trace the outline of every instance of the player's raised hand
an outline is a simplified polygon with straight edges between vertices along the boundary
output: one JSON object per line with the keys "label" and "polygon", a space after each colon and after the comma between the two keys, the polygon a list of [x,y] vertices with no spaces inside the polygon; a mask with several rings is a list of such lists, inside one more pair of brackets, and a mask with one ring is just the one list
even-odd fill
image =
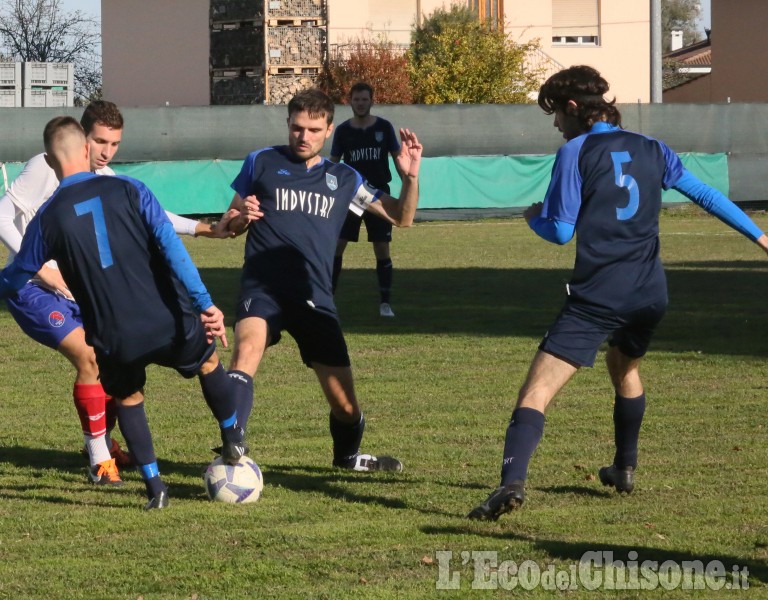
{"label": "player's raised hand", "polygon": [[260,203],[258,199],[255,195],[250,195],[243,199],[236,195],[237,204],[233,200],[233,207],[229,211],[236,210],[240,213],[231,218],[227,225],[228,230],[234,233],[234,235],[240,235],[245,232],[252,221],[258,220],[265,215],[260,208]]}
{"label": "player's raised hand", "polygon": [[201,321],[205,329],[209,344],[213,342],[214,338],[219,338],[226,349],[228,346],[226,335],[226,328],[224,322],[224,314],[214,305],[213,305],[201,313]]}
{"label": "player's raised hand", "polygon": [[400,128],[401,147],[395,161],[398,172],[404,177],[415,177],[418,175],[423,148],[422,144],[418,140],[416,134],[408,129]]}

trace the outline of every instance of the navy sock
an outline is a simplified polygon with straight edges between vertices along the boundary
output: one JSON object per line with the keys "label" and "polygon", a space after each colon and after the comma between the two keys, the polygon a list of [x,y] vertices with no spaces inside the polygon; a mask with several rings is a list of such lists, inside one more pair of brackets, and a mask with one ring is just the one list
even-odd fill
{"label": "navy sock", "polygon": [[331,412],[330,417],[330,431],[333,442],[334,465],[341,465],[349,461],[356,456],[359,451],[365,425],[364,418],[362,414],[358,423],[346,423],[337,419]]}
{"label": "navy sock", "polygon": [[393,276],[393,264],[391,258],[377,260],[376,270],[379,284],[380,297],[382,303],[389,303],[390,299]]}
{"label": "navy sock", "polygon": [[614,419],[616,453],[614,459],[614,465],[619,468],[631,467],[636,469],[638,454],[638,444],[639,434],[646,406],[646,399],[645,394],[635,398],[626,398],[616,394],[615,399],[613,419]]}
{"label": "navy sock", "polygon": [[333,264],[332,277],[332,291],[335,293],[338,283],[339,278],[342,268],[343,260],[343,256],[334,256]]}
{"label": "navy sock", "polygon": [[239,424],[235,396],[232,392],[234,386],[220,362],[214,370],[206,375],[199,374],[199,379],[204,397],[220,428],[222,442],[241,442],[243,438],[243,429]]}
{"label": "navy sock", "polygon": [[229,390],[235,402],[239,427],[245,432],[247,429],[247,424],[253,407],[254,399],[253,381],[252,377],[241,371],[237,370],[232,370],[227,372],[231,384]]}
{"label": "navy sock", "polygon": [[545,420],[544,414],[534,409],[522,407],[514,410],[512,418],[506,432],[503,460],[501,472],[501,485],[508,485],[514,480],[526,480],[529,461],[542,436]]}
{"label": "navy sock", "polygon": [[144,408],[144,402],[131,406],[118,406],[117,410],[119,427],[121,432],[145,482],[148,497],[151,498],[167,488],[160,477],[151,435]]}

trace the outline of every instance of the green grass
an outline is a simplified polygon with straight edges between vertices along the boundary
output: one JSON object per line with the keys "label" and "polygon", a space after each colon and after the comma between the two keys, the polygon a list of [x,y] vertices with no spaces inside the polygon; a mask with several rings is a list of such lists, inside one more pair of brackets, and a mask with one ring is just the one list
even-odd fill
{"label": "green grass", "polygon": [[[87,484],[78,425],[71,399],[72,370],[61,356],[25,338],[4,308],[0,308],[0,354],[2,358],[0,440],[0,598],[36,599],[457,598],[509,594],[472,590],[473,562],[462,565],[462,552],[496,551],[499,561],[531,561],[568,571],[588,551],[612,551],[615,558],[659,561],[712,560],[748,568],[750,588],[738,597],[768,598],[768,409],[766,404],[768,341],[768,263],[758,248],[714,219],[693,209],[664,211],[661,238],[672,303],[642,369],[649,400],[643,431],[636,491],[628,498],[609,492],[594,479],[598,468],[612,459],[612,393],[601,355],[595,368],[582,370],[563,390],[548,413],[544,438],[531,464],[526,506],[496,523],[470,523],[463,516],[497,484],[504,431],[518,390],[539,340],[560,307],[573,259],[573,244],[559,248],[536,239],[521,220],[423,223],[394,234],[395,320],[379,319],[373,254],[367,242],[349,246],[337,300],[368,425],[363,448],[394,453],[406,464],[402,474],[373,477],[331,470],[326,405],[312,372],[302,365],[290,336],[268,352],[256,378],[256,401],[249,434],[253,457],[264,470],[266,487],[259,503],[240,507],[206,501],[200,475],[219,436],[195,380],[184,380],[171,371],[150,367],[146,404],[161,468],[170,487],[171,505],[166,511],[142,512],[143,488],[137,473],[125,473],[126,487],[107,491]],[[244,240],[229,241],[194,240],[187,243],[218,306],[232,316]],[[630,598],[653,594],[673,598],[710,596],[713,591],[545,591],[516,591],[525,597]],[[439,551],[452,551],[461,591],[438,591]],[[761,213],[753,217],[768,229],[768,217]]]}

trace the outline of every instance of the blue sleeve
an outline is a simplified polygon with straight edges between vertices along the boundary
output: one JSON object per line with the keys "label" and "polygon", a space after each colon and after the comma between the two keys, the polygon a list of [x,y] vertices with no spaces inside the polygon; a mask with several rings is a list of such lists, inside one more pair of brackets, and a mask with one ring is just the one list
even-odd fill
{"label": "blue sleeve", "polygon": [[49,258],[49,252],[41,231],[39,216],[36,215],[30,222],[26,230],[20,249],[13,262],[0,273],[0,296],[5,297],[14,293],[20,289],[42,268]]}
{"label": "blue sleeve", "polygon": [[539,216],[533,219],[529,223],[529,227],[539,236],[545,240],[560,245],[564,245],[572,239],[575,231],[575,225],[554,219],[550,219]]}
{"label": "blue sleeve", "polygon": [[701,181],[688,171],[684,169],[681,176],[672,186],[676,190],[735,230],[754,241],[763,235],[763,231],[740,209],[729,199],[719,191]]}
{"label": "blue sleeve", "polygon": [[342,157],[343,153],[343,149],[341,147],[341,143],[340,139],[339,130],[342,128],[343,124],[340,124],[335,130],[334,132],[330,154],[332,156],[338,157]]}
{"label": "blue sleeve", "polygon": [[201,312],[213,306],[212,300],[200,277],[199,273],[181,240],[176,233],[164,210],[150,190],[144,185],[137,181],[133,180],[140,194],[140,210],[142,218],[150,233],[156,241],[167,262],[174,273],[186,289],[196,310]]}
{"label": "blue sleeve", "polygon": [[252,192],[253,186],[255,167],[255,159],[259,152],[253,152],[248,155],[244,161],[240,171],[231,185],[231,187],[241,198],[245,198]]}
{"label": "blue sleeve", "polygon": [[582,178],[578,166],[579,157],[585,136],[581,136],[568,142],[558,150],[553,167],[551,179],[544,199],[541,216],[545,218],[554,219],[564,223],[569,223],[575,225],[580,211],[581,201]]}

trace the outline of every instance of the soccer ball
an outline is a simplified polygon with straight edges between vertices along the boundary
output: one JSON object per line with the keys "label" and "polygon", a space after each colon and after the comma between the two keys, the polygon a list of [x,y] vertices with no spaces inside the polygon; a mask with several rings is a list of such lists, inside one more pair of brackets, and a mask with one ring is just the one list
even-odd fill
{"label": "soccer ball", "polygon": [[257,501],[260,497],[263,486],[263,477],[258,465],[248,457],[244,456],[239,459],[239,463],[234,466],[224,463],[219,456],[209,464],[203,476],[207,495],[212,500],[229,503],[249,503]]}

